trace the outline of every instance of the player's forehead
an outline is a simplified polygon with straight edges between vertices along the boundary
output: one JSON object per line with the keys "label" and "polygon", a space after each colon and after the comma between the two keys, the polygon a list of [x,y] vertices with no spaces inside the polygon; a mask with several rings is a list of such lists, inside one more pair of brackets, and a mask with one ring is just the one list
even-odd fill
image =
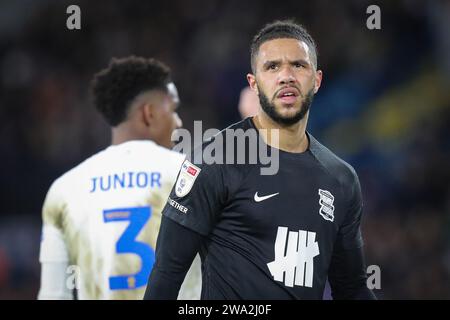
{"label": "player's forehead", "polygon": [[310,53],[310,49],[304,41],[296,39],[288,38],[280,38],[266,41],[259,47],[257,59],[257,64],[262,63],[263,64],[268,61],[289,60],[287,61],[305,60],[311,63]]}

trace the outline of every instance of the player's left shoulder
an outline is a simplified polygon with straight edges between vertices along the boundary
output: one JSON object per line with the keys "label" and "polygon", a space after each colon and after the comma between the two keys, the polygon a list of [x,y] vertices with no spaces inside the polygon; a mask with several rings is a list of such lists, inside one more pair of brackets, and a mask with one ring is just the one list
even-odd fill
{"label": "player's left shoulder", "polygon": [[334,177],[339,181],[341,185],[346,186],[351,186],[358,181],[358,177],[356,172],[352,165],[342,159],[333,152],[318,141],[310,134],[308,133],[310,141],[310,149],[316,160]]}

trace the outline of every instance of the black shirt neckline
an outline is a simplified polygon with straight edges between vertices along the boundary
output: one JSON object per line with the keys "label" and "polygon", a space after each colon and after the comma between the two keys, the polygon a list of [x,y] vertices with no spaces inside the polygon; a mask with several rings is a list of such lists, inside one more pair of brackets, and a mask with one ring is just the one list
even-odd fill
{"label": "black shirt neckline", "polygon": [[282,157],[288,159],[296,160],[303,159],[306,157],[312,156],[312,151],[311,149],[315,147],[315,140],[307,130],[305,131],[308,141],[308,145],[307,149],[303,152],[290,152],[277,148],[271,146],[266,143],[260,134],[258,129],[254,123],[253,117],[247,117],[246,120],[251,128],[255,129],[257,133],[260,140],[267,146],[271,153],[274,149],[278,150],[280,157]]}

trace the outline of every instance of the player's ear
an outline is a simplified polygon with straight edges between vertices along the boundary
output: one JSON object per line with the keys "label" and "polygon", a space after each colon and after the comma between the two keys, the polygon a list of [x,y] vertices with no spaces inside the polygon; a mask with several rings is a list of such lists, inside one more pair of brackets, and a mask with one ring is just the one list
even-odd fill
{"label": "player's ear", "polygon": [[149,126],[154,122],[155,118],[155,109],[153,104],[149,102],[147,102],[141,106],[141,113],[143,121],[146,126]]}
{"label": "player's ear", "polygon": [[258,89],[255,75],[254,75],[250,73],[248,74],[247,75],[247,80],[249,84],[250,88],[258,94]]}
{"label": "player's ear", "polygon": [[321,70],[317,70],[315,76],[314,90],[314,94],[316,94],[318,91],[321,85],[323,74]]}

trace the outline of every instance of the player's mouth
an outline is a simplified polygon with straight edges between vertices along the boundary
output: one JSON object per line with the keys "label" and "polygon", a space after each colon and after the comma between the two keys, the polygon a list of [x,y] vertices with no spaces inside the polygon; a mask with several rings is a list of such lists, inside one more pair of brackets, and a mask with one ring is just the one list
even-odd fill
{"label": "player's mouth", "polygon": [[294,104],[297,100],[298,95],[299,97],[299,92],[296,88],[292,87],[288,87],[288,88],[281,89],[278,93],[276,97],[281,100],[284,104]]}

